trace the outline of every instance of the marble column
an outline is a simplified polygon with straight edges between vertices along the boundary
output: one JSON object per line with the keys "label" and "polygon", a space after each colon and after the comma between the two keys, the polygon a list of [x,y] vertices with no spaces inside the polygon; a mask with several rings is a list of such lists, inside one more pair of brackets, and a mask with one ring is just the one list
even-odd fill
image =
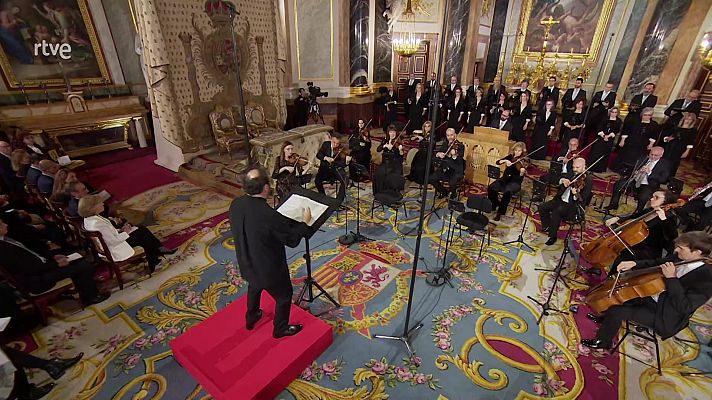
{"label": "marble column", "polygon": [[640,93],[645,83],[649,81],[656,82],[668,61],[669,55],[678,35],[678,29],[691,4],[691,0],[667,0],[658,2],[641,47],[635,62],[632,74],[623,100],[629,102],[635,94]]}
{"label": "marble column", "polygon": [[369,33],[368,29],[369,25],[369,0],[350,0],[350,26],[349,30],[350,46],[350,86],[368,86],[368,41]]}
{"label": "marble column", "polygon": [[489,42],[489,50],[486,61],[484,79],[485,82],[492,82],[494,78],[498,73],[499,61],[502,49],[502,43],[504,35],[504,30],[506,23],[509,0],[496,0],[495,5]]}
{"label": "marble column", "polygon": [[388,31],[388,20],[382,15],[386,9],[386,1],[382,0],[376,1],[375,13],[374,34],[375,39],[374,56],[374,83],[392,82],[392,59],[393,55],[392,46],[392,35]]}
{"label": "marble column", "polygon": [[[609,76],[609,80],[617,84],[619,83],[623,75],[631,54],[632,48],[636,38],[640,30],[641,23],[644,17],[646,9],[648,5],[648,0],[636,0],[631,11],[631,14],[621,41]],[[608,55],[602,55],[603,58]]]}
{"label": "marble column", "polygon": [[459,81],[462,75],[462,71],[467,35],[467,31],[470,8],[470,0],[450,0],[450,6],[448,14],[445,18],[447,24],[446,43],[445,68],[445,75],[442,80],[449,83],[449,77],[453,76],[457,76]]}

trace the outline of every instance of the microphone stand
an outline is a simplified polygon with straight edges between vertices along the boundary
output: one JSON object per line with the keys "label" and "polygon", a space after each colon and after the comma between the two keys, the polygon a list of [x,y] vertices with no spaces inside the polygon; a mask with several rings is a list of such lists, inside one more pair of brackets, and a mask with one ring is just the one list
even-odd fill
{"label": "microphone stand", "polygon": [[[442,286],[446,281],[451,288],[455,288],[454,287],[450,279],[452,274],[449,271],[451,268],[446,262],[450,245],[454,237],[454,229],[452,229],[453,217],[454,211],[463,212],[465,211],[464,204],[456,200],[448,200],[449,204],[448,206],[450,211],[445,246],[445,252],[443,256],[442,265],[438,271],[429,274],[426,278],[426,283],[432,286]],[[443,217],[440,239],[438,249],[438,255],[440,251],[442,243],[442,235],[445,231],[445,220]]]}
{"label": "microphone stand", "polygon": [[241,70],[240,63],[238,59],[238,54],[237,41],[234,24],[236,17],[239,13],[233,4],[227,2],[230,21],[230,32],[231,30],[233,60],[235,67],[235,74],[236,86],[239,99],[240,113],[244,127],[244,133],[247,145],[247,169],[252,165],[251,145],[249,141],[249,133],[245,107],[243,87],[241,79]]}
{"label": "microphone stand", "polygon": [[[378,339],[399,341],[405,345],[411,359],[415,352],[410,342],[413,334],[423,327],[422,320],[411,328],[410,323],[415,283],[420,252],[421,241],[423,232],[423,227],[426,211],[425,213],[427,190],[427,185],[421,193],[421,205],[419,214],[418,231],[413,258],[405,319],[402,335],[387,335],[377,334],[373,336]],[[444,23],[440,37],[439,56],[440,64],[440,71],[442,72],[443,66],[445,42],[445,32],[447,32],[447,23]],[[428,152],[426,165],[430,165],[432,161],[434,140],[431,140],[428,147]],[[432,90],[431,97],[436,105],[439,100],[440,94],[440,89],[439,84],[436,84],[436,90]],[[431,119],[433,126],[437,126],[437,107],[433,107]],[[444,11],[444,15],[448,15],[449,6],[450,0],[445,0]],[[424,181],[427,183],[430,176],[430,168],[426,168]]]}
{"label": "microphone stand", "polygon": [[[352,162],[349,168],[354,168],[357,173],[359,179],[356,180],[356,193],[357,191],[356,200],[356,232],[352,231],[338,238],[338,242],[343,245],[349,246],[355,243],[358,243],[366,241],[373,241],[373,239],[363,235],[360,232],[360,179],[368,170],[362,165]],[[347,228],[348,230],[348,223]]]}
{"label": "microphone stand", "polygon": [[[515,240],[503,243],[504,246],[511,244],[518,243],[523,245],[528,248],[530,252],[534,252],[534,249],[529,244],[525,242],[523,238],[523,234],[526,229],[527,224],[531,213],[531,208],[533,201],[537,194],[543,196],[545,193],[536,193],[534,186],[532,189],[532,195],[530,196],[527,211],[525,214],[525,219],[522,225],[520,232],[518,236]],[[528,175],[524,175],[525,177],[537,182],[544,184],[545,183],[533,178]],[[521,246],[519,248],[521,251]]]}

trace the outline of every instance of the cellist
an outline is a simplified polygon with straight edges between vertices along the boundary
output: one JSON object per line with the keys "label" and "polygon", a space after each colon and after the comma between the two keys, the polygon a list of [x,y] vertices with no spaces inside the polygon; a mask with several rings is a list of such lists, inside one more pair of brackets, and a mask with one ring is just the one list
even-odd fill
{"label": "cellist", "polygon": [[664,278],[665,290],[661,293],[651,296],[632,299],[620,305],[612,306],[601,317],[588,313],[587,318],[601,324],[594,339],[582,339],[581,344],[596,349],[610,349],[622,322],[626,320],[638,323],[650,328],[664,340],[673,336],[688,325],[689,320],[698,308],[706,303],[712,296],[712,264],[708,258],[712,253],[712,235],[697,231],[681,234],[675,241],[674,253],[670,253],[666,258],[653,260],[625,261],[618,266],[619,271],[626,271],[632,269],[640,270],[651,267],[660,266]]}

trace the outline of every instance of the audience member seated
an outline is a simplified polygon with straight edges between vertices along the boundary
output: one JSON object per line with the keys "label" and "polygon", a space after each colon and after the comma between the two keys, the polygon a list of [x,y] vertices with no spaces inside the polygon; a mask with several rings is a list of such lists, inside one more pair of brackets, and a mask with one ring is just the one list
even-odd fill
{"label": "audience member seated", "polygon": [[11,157],[11,165],[14,172],[20,184],[24,184],[26,177],[27,173],[31,163],[30,156],[26,151],[21,149],[17,149],[12,152]]}
{"label": "audience member seated", "polygon": [[84,218],[83,226],[86,230],[100,233],[110,250],[113,261],[124,261],[134,255],[134,246],[141,246],[146,254],[150,271],[153,272],[159,263],[162,255],[176,252],[163,247],[161,243],[147,228],[126,223],[118,230],[110,220],[100,215],[104,210],[104,203],[100,195],[86,195],[79,200],[78,209],[79,215]]}
{"label": "audience member seated", "polygon": [[34,153],[41,157],[40,158],[44,159],[48,158],[47,153],[40,145],[35,142],[35,135],[29,132],[24,131],[20,134],[18,139],[22,144],[15,147],[16,148],[25,150],[30,154]]}
{"label": "audience member seated", "polygon": [[47,395],[54,387],[55,383],[48,383],[38,387],[28,382],[28,378],[24,369],[29,368],[44,370],[53,380],[57,380],[63,376],[65,372],[79,362],[82,358],[84,354],[79,352],[75,357],[67,359],[53,358],[48,360],[40,358],[8,346],[1,346],[0,352],[5,354],[15,368],[13,391],[15,398],[23,400],[29,400],[40,399]]}
{"label": "audience member seated", "polygon": [[38,155],[34,154],[30,154],[30,165],[28,170],[27,170],[25,183],[32,185],[37,186],[38,180],[42,173],[39,167],[39,164],[42,159]]}
{"label": "audience member seated", "polygon": [[60,245],[66,245],[66,238],[62,231],[54,224],[45,221],[37,215],[18,208],[6,195],[0,195],[0,211],[8,226],[9,235],[32,249],[36,248],[53,250],[59,247],[56,243]]}
{"label": "audience member seated", "polygon": [[108,298],[109,294],[99,293],[93,279],[94,269],[92,265],[82,258],[70,262],[66,255],[58,254],[52,255],[49,251],[41,252],[37,249],[32,251],[22,243],[8,236],[8,226],[2,216],[0,220],[0,263],[15,280],[29,291],[38,294],[51,289],[58,282],[67,278],[71,278],[84,305],[98,304]]}
{"label": "audience member seated", "polygon": [[[68,183],[65,187],[65,191],[69,194],[70,198],[69,198],[66,210],[68,216],[75,218],[79,218],[78,205],[80,199],[92,193],[93,189],[85,183],[78,181]],[[102,192],[96,193],[105,203],[111,196],[108,192],[104,191],[100,191]],[[101,214],[108,216],[109,214],[108,208],[105,207],[105,212]]]}
{"label": "audience member seated", "polygon": [[77,177],[75,172],[64,169],[60,169],[56,174],[55,177],[52,191],[52,195],[50,196],[50,200],[58,204],[62,204],[65,208],[69,201],[70,196],[67,190],[67,185],[78,181]]}
{"label": "audience member seated", "polygon": [[6,193],[9,193],[17,188],[17,179],[12,167],[12,163],[11,159],[12,149],[9,143],[4,141],[0,141],[0,187],[4,188]]}
{"label": "audience member seated", "polygon": [[37,186],[40,193],[44,195],[50,195],[53,191],[55,175],[60,169],[59,165],[55,162],[50,160],[41,160],[39,163],[39,169],[43,172],[38,179]]}

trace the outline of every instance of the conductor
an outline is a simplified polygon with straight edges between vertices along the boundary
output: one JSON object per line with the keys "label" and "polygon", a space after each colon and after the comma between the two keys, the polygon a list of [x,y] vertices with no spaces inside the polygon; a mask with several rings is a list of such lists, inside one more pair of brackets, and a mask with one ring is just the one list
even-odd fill
{"label": "conductor", "polygon": [[271,190],[269,182],[269,176],[263,167],[248,170],[242,186],[247,195],[236,198],[230,206],[229,217],[234,238],[238,263],[241,274],[248,282],[248,298],[246,318],[246,328],[251,331],[262,316],[260,305],[260,297],[263,290],[267,291],[276,302],[273,333],[274,338],[294,335],[301,331],[302,325],[289,325],[289,317],[293,291],[284,246],[296,247],[309,231],[308,223],[312,220],[311,211],[306,207],[302,212],[303,222],[297,222],[281,214],[269,206],[266,199]]}

